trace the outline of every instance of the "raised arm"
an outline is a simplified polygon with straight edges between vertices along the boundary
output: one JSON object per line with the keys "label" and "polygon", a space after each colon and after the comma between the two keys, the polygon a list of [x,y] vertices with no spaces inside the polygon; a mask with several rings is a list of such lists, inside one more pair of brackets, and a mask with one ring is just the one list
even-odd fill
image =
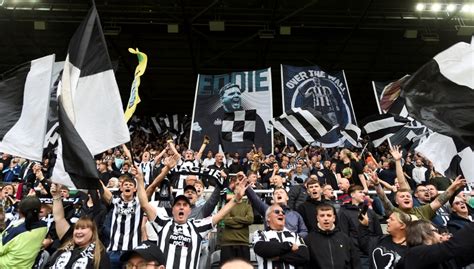
{"label": "raised arm", "polygon": [[176,166],[177,162],[178,155],[172,155],[174,156],[167,157],[164,162],[165,166],[162,169],[160,173],[148,187],[147,186],[146,193],[147,197],[149,200],[155,191],[155,190],[163,180],[172,168]]}
{"label": "raised arm", "polygon": [[104,184],[100,179],[99,181],[101,184],[103,189],[102,198],[104,202],[109,206],[112,200],[113,196],[111,192]]}
{"label": "raised arm", "polygon": [[154,163],[157,164],[160,162],[164,154],[166,153],[167,147],[165,147],[158,155],[154,157]]}
{"label": "raised arm", "polygon": [[217,214],[212,217],[212,224],[215,225],[227,215],[236,204],[241,200],[245,193],[245,191],[248,186],[246,185],[247,183],[247,179],[244,174],[243,172],[240,172],[236,175],[239,179],[239,183],[236,185],[235,190],[234,198],[227,202],[225,206],[220,210],[217,213]]}
{"label": "raised arm", "polygon": [[53,198],[53,208],[52,210],[54,218],[55,224],[56,232],[60,240],[61,239],[62,239],[65,234],[66,234],[70,227],[70,225],[65,218],[64,210],[61,196],[59,190],[61,186],[56,184],[52,184],[50,190],[51,193]]}
{"label": "raised arm", "polygon": [[122,144],[122,149],[124,154],[128,159],[129,160],[131,161],[129,162],[133,162],[133,161],[130,150],[128,148],[125,144]]}
{"label": "raised arm", "polygon": [[136,166],[133,166],[131,170],[132,176],[133,174],[135,178],[137,183],[137,193],[140,204],[142,208],[145,212],[147,215],[148,219],[152,221],[156,218],[156,213],[155,209],[151,206],[146,195],[146,192],[144,187],[144,183],[143,174],[140,169]]}
{"label": "raised arm", "polygon": [[404,175],[404,174],[401,162],[402,157],[402,153],[400,149],[400,146],[392,146],[390,150],[390,153],[395,160],[396,166],[396,174],[400,188],[403,189],[407,189],[411,190],[411,188],[406,179]]}
{"label": "raised arm", "polygon": [[208,136],[206,135],[205,134],[203,142],[199,150],[196,155],[196,160],[201,161],[201,158],[205,149],[209,143],[210,141]]}
{"label": "raised arm", "polygon": [[181,159],[181,155],[177,150],[173,141],[173,139],[172,141],[171,139],[167,141],[169,148],[173,151],[174,155],[178,155]]}
{"label": "raised arm", "polygon": [[389,211],[393,211],[394,207],[395,208],[386,195],[381,185],[380,184],[379,179],[375,171],[372,174],[372,180],[374,184],[377,194],[381,200],[384,206],[385,210]]}
{"label": "raised arm", "polygon": [[245,192],[253,208],[255,208],[257,212],[261,214],[263,217],[265,214],[265,212],[269,206],[261,200],[252,188],[247,188]]}
{"label": "raised arm", "polygon": [[454,181],[446,190],[446,191],[438,195],[435,200],[430,203],[430,207],[435,211],[442,207],[445,203],[449,201],[449,200],[458,189],[463,187],[466,186],[466,180],[464,179],[460,176],[458,176]]}

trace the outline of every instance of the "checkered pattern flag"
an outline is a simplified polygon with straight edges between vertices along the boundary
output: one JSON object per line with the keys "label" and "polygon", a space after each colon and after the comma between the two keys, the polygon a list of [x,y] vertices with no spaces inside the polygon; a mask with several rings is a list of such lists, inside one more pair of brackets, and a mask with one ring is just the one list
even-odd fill
{"label": "checkered pattern flag", "polygon": [[246,140],[254,141],[255,136],[256,124],[256,110],[241,110],[239,111],[235,111],[231,113],[226,113],[222,122],[222,128],[221,133],[224,140],[232,142],[242,142]]}

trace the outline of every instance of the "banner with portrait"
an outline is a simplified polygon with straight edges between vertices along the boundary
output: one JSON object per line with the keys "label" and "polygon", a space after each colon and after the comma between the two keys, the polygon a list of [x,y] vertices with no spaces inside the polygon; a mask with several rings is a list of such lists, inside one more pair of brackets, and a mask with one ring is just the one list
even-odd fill
{"label": "banner with portrait", "polygon": [[[293,108],[304,107],[310,107],[315,110],[321,112],[324,117],[334,125],[345,126],[350,123],[357,125],[350,96],[349,90],[345,76],[344,71],[338,71],[331,73],[327,73],[317,66],[300,67],[285,65],[281,65],[282,79],[282,88],[283,110],[286,111]],[[325,147],[334,147],[343,145],[345,140],[340,133],[339,129],[335,129],[320,139],[316,144]]]}
{"label": "banner with portrait", "polygon": [[205,151],[211,150],[214,154],[221,149],[225,152],[245,154],[251,150],[254,144],[257,148],[262,147],[265,154],[272,152],[273,140],[273,132],[269,122],[272,117],[272,89],[271,68],[259,70],[236,72],[217,75],[198,75],[193,113],[190,141],[190,148],[196,150],[200,148],[205,135],[209,136],[210,142]]}

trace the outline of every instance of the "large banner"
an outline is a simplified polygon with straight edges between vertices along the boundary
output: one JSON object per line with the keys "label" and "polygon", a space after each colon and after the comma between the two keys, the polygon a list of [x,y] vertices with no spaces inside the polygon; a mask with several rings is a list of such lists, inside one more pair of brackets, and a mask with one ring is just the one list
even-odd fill
{"label": "large banner", "polygon": [[[357,125],[344,72],[340,71],[329,74],[317,66],[300,67],[281,65],[282,79],[283,110],[286,111],[293,108],[302,107],[310,107],[315,110],[321,112],[326,119],[334,125],[338,125],[343,127],[350,123]],[[337,128],[323,137],[317,144],[326,147],[332,147],[339,146],[344,144],[344,139]]]}
{"label": "large banner", "polygon": [[199,149],[205,135],[209,136],[210,142],[207,149],[217,153],[220,148],[225,152],[245,154],[254,146],[262,147],[265,154],[272,152],[273,138],[272,129],[269,122],[272,117],[272,93],[271,68],[259,70],[239,72],[217,75],[198,75],[192,123],[192,128],[190,140],[190,147],[195,150]]}

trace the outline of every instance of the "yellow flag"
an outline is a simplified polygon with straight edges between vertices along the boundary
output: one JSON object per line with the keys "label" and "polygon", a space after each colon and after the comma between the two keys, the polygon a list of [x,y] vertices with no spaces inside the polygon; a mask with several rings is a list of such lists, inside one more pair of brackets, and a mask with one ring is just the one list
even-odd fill
{"label": "yellow flag", "polygon": [[131,87],[131,91],[129,99],[127,103],[127,107],[125,113],[125,121],[127,122],[132,116],[135,111],[138,104],[141,101],[138,92],[138,88],[140,84],[140,77],[144,74],[147,64],[147,56],[145,53],[141,52],[137,49],[128,48],[129,52],[138,56],[138,64],[136,68],[133,82]]}

